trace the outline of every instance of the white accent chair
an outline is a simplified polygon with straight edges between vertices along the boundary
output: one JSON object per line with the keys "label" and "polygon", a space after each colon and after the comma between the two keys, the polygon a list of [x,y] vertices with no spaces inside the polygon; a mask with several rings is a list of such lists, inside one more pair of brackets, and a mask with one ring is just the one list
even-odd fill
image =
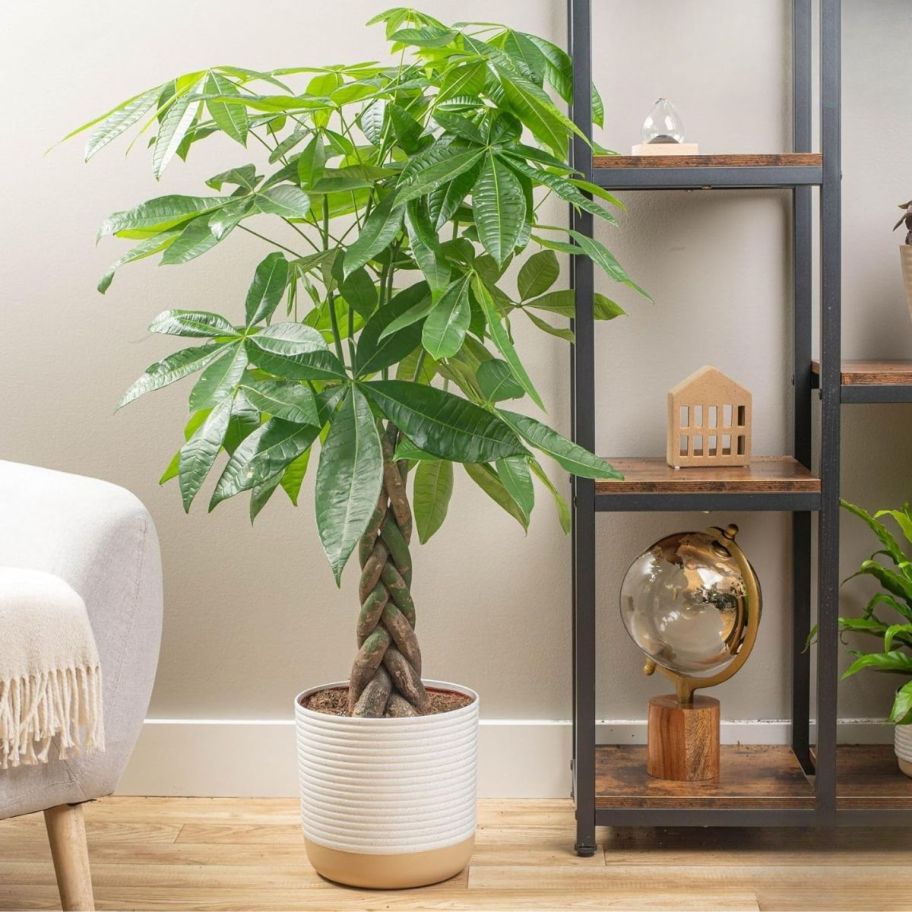
{"label": "white accent chair", "polygon": [[162,585],[159,546],[152,520],[143,505],[130,492],[104,481],[0,460],[0,565],[39,570],[55,574],[65,581],[84,599],[99,651],[102,671],[106,751],[0,771],[0,819],[44,811],[63,909],[93,909],[93,898],[81,804],[113,793],[141,730],[149,702],[159,654],[162,618]]}

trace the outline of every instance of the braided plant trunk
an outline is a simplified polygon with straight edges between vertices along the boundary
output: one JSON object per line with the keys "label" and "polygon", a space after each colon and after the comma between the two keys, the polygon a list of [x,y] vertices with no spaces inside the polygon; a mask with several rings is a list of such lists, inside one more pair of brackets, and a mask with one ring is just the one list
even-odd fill
{"label": "braided plant trunk", "polygon": [[427,695],[421,679],[421,655],[415,631],[415,610],[410,591],[412,571],[409,543],[412,532],[412,514],[405,487],[406,463],[395,463],[393,457],[398,431],[391,424],[381,436],[384,459],[384,481],[372,521],[359,544],[359,559],[362,570],[359,588],[360,610],[357,631],[359,649],[351,672],[349,694],[349,710],[353,716],[372,717],[421,715],[427,708]]}

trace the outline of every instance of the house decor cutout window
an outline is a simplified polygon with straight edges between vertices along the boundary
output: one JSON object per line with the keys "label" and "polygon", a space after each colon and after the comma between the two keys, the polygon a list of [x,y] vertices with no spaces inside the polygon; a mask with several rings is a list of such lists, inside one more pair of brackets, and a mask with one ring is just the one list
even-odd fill
{"label": "house decor cutout window", "polygon": [[748,466],[751,458],[751,441],[752,397],[750,392],[713,366],[704,366],[672,389],[668,394],[667,463],[674,468],[693,467]]}

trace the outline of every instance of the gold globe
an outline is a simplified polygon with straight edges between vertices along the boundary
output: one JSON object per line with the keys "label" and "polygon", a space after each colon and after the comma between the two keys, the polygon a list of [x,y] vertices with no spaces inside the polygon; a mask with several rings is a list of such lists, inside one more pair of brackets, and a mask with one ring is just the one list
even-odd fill
{"label": "gold globe", "polygon": [[620,599],[621,616],[628,633],[649,660],[646,671],[651,673],[657,663],[670,677],[679,678],[679,695],[689,696],[695,688],[718,683],[733,674],[746,659],[755,638],[761,607],[760,591],[756,574],[734,539],[738,529],[730,525],[726,530],[712,529],[702,532],[684,532],[665,537],[651,546],[632,563],[623,581]]}

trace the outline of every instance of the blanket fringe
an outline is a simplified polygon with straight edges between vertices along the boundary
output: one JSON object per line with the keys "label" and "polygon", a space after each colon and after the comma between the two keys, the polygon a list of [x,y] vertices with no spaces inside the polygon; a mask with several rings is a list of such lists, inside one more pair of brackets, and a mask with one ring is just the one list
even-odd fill
{"label": "blanket fringe", "polygon": [[56,756],[66,760],[70,755],[104,749],[101,670],[99,666],[76,666],[0,681],[0,769],[47,762],[52,746],[56,746]]}

